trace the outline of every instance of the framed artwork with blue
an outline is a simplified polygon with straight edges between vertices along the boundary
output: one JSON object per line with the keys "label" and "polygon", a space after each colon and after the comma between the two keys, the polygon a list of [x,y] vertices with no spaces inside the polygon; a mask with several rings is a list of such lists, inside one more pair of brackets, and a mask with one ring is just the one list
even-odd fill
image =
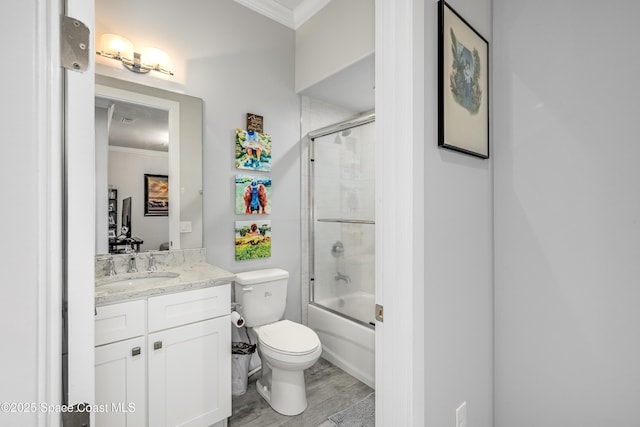
{"label": "framed artwork with blue", "polygon": [[271,135],[260,132],[242,129],[236,129],[235,142],[235,164],[236,168],[260,171],[271,171],[271,158],[272,144]]}
{"label": "framed artwork with blue", "polygon": [[443,0],[439,0],[439,20],[438,25],[439,33],[439,75],[438,84],[439,108],[438,146],[485,159],[489,158],[489,65],[488,42],[460,15]]}
{"label": "framed artwork with blue", "polygon": [[272,184],[271,177],[267,176],[241,175],[236,175],[235,180],[235,214],[271,214],[271,194]]}

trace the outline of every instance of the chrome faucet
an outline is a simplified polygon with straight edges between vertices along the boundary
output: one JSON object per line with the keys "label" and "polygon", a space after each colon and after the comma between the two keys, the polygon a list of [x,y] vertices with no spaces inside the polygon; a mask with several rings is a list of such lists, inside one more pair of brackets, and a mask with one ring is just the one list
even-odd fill
{"label": "chrome faucet", "polygon": [[104,261],[106,261],[105,268],[105,274],[108,276],[115,276],[117,273],[115,269],[114,261],[112,256],[105,256],[107,257],[99,258],[99,260]]}
{"label": "chrome faucet", "polygon": [[345,282],[346,284],[350,284],[351,282],[350,276],[348,275],[343,274],[337,271],[334,277],[335,281],[339,281],[341,280]]}
{"label": "chrome faucet", "polygon": [[136,257],[138,257],[134,254],[132,254],[129,260],[128,265],[128,273],[134,273],[138,272],[137,266],[136,263]]}
{"label": "chrome faucet", "polygon": [[153,252],[149,252],[148,265],[147,271],[150,272],[152,272],[157,271],[156,262],[156,260]]}

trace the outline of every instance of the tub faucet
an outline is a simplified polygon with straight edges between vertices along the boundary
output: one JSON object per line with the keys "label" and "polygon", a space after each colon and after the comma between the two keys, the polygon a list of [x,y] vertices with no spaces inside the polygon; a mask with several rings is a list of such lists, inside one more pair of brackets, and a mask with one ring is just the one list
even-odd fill
{"label": "tub faucet", "polygon": [[136,263],[136,257],[138,257],[134,254],[132,254],[129,260],[128,265],[128,273],[134,273],[138,272],[137,266]]}
{"label": "tub faucet", "polygon": [[338,281],[343,280],[346,284],[350,284],[351,282],[350,276],[348,275],[343,274],[337,271],[334,277],[335,281]]}

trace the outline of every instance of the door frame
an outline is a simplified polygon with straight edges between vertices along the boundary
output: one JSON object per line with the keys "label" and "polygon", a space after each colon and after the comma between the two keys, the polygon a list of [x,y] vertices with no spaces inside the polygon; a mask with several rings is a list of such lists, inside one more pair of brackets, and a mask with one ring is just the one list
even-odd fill
{"label": "door frame", "polygon": [[[64,165],[63,176],[65,200],[63,206],[64,239],[63,244],[65,261],[63,276],[66,290],[68,358],[67,381],[67,395],[62,397],[70,405],[84,403],[95,404],[94,341],[94,320],[95,300],[94,296],[95,210],[95,102],[94,71],[95,67],[93,39],[94,35],[94,2],[83,0],[65,0],[64,14],[83,22],[90,30],[89,65],[88,70],[83,72],[64,70],[63,105]],[[91,424],[95,420],[92,413]]]}
{"label": "door frame", "polygon": [[424,36],[419,30],[424,19],[424,0],[375,0],[375,64],[376,140],[378,144],[376,152],[376,302],[384,307],[384,322],[376,321],[376,425],[425,426],[425,382],[424,263],[424,171],[422,165],[424,153],[424,118],[421,114],[424,92],[422,54],[419,50]]}
{"label": "door frame", "polygon": [[[424,173],[405,160],[420,151],[414,140],[419,121],[414,115],[414,20],[425,18],[418,0],[376,1],[376,87],[377,141],[394,141],[394,144],[381,144],[377,156],[377,176],[380,180],[380,190],[376,198],[376,222],[380,225],[376,232],[376,287],[377,301],[385,305],[386,321],[376,326],[376,385],[376,420],[379,425],[424,425],[424,316],[420,310],[424,297],[424,272],[420,271],[419,257],[424,255],[424,245],[419,241],[424,235],[423,195],[413,200],[412,209],[395,209],[410,196],[414,196],[414,185],[418,190],[424,187]],[[94,402],[93,305],[94,231],[95,213],[93,181],[94,175],[93,144],[82,144],[94,140],[94,58],[90,54],[90,70],[84,73],[66,72],[65,91],[66,102],[64,126],[66,139],[66,205],[74,208],[66,210],[66,246],[69,322],[70,366],[75,371],[69,373],[69,403]],[[94,32],[94,4],[83,0],[67,0],[66,14],[81,20]],[[55,103],[56,97],[52,95],[48,107],[52,118],[57,117]],[[47,13],[50,23],[60,15],[50,8]],[[43,34],[57,40],[56,30],[49,28]],[[55,321],[58,313],[50,312],[47,320]],[[55,72],[45,80],[54,85]],[[42,9],[47,7],[45,0],[37,0]],[[56,368],[50,367],[44,371],[51,376]],[[399,247],[407,248],[406,256],[398,252]],[[52,221],[40,215],[41,221]]]}

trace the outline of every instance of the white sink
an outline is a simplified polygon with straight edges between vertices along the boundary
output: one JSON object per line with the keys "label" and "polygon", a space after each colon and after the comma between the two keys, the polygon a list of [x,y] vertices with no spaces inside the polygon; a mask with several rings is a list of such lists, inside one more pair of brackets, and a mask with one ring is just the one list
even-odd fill
{"label": "white sink", "polygon": [[98,282],[97,286],[109,285],[110,286],[139,286],[150,285],[163,282],[169,279],[178,277],[179,273],[167,272],[148,272],[146,273],[142,273],[122,275],[121,277],[116,276],[103,279]]}

